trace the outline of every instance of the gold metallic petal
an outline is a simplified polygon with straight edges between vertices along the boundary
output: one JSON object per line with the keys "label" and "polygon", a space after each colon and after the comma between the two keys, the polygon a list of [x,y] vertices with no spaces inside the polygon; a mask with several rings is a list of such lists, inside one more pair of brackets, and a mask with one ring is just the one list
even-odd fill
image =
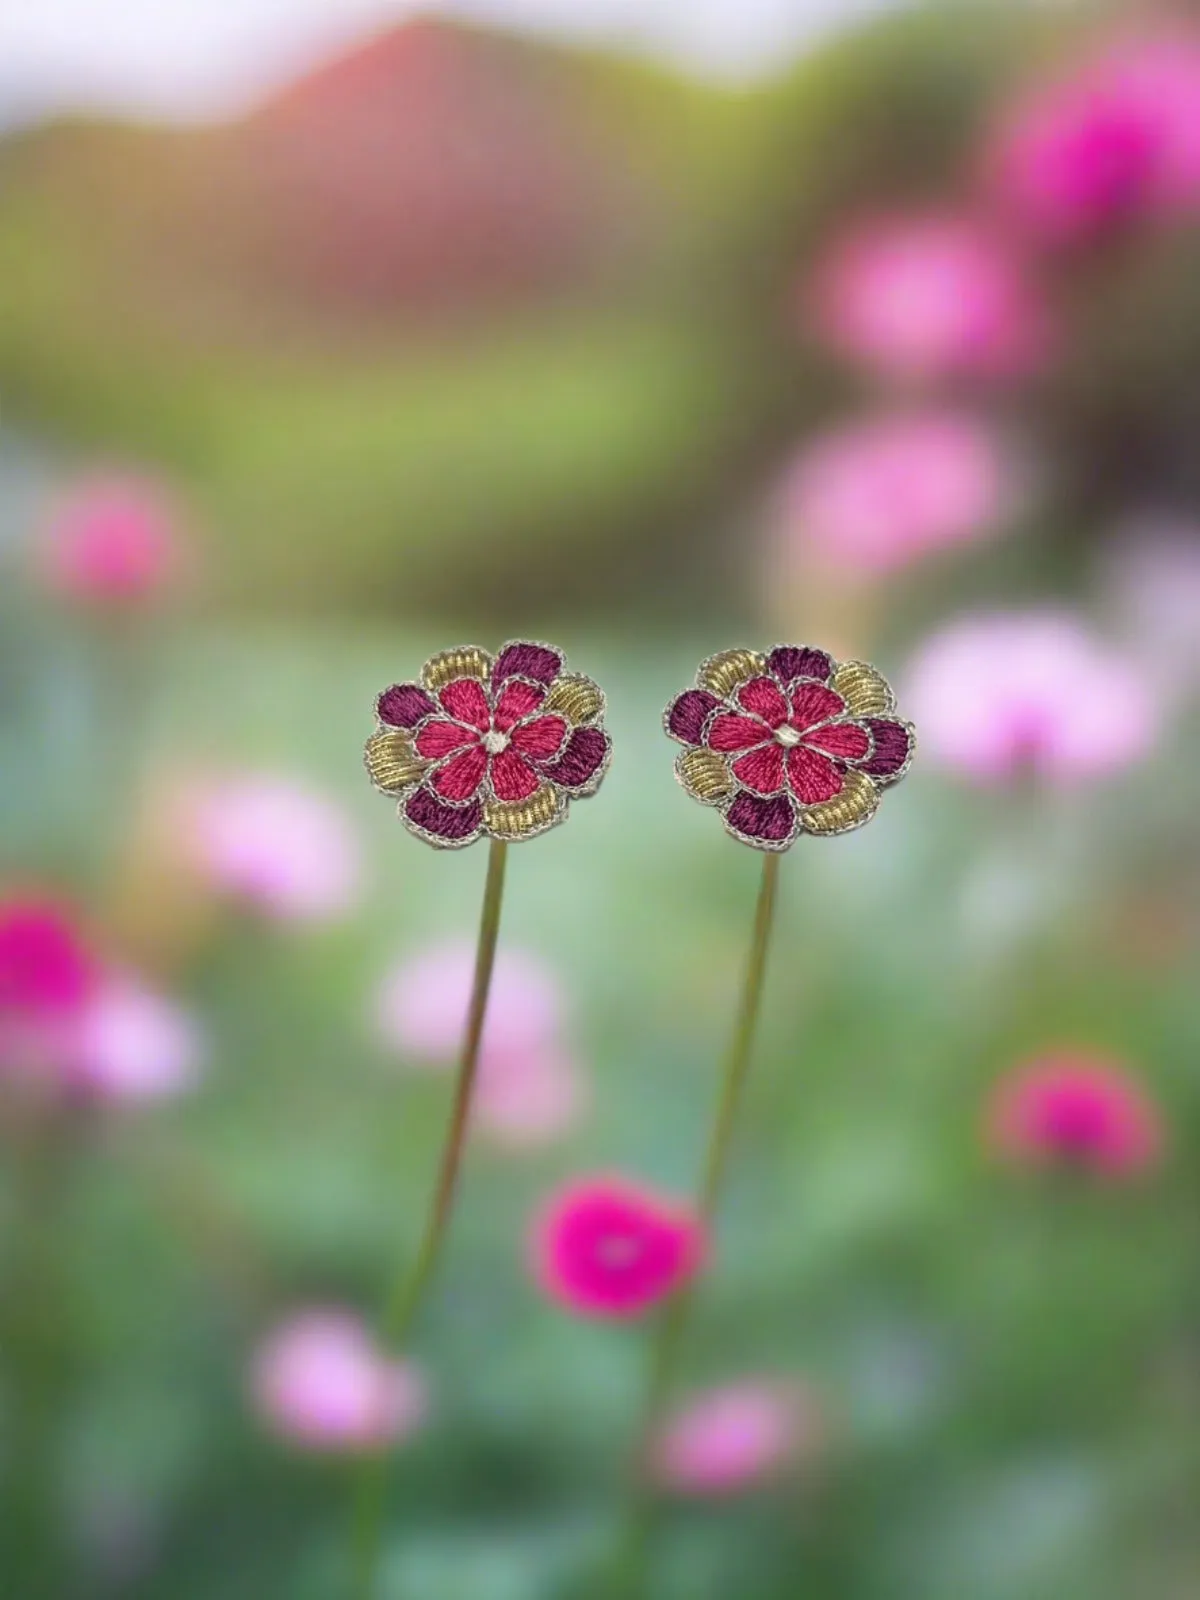
{"label": "gold metallic petal", "polygon": [[850,712],[857,716],[886,714],[894,709],[894,695],[887,682],[875,668],[863,662],[851,661],[842,664],[837,670],[830,686],[843,697]]}
{"label": "gold metallic petal", "polygon": [[553,786],[546,784],[527,800],[514,803],[504,803],[493,799],[486,802],[484,809],[484,822],[486,830],[496,838],[507,840],[521,840],[545,831],[556,823],[565,807],[565,802]]}
{"label": "gold metallic petal", "polygon": [[390,730],[376,734],[365,743],[364,762],[374,785],[384,793],[396,795],[419,780],[427,770],[427,764],[416,755],[409,734]]}
{"label": "gold metallic petal", "polygon": [[801,808],[801,816],[804,829],[814,834],[831,835],[848,831],[868,821],[873,815],[879,804],[879,793],[874,783],[866,774],[850,769],[846,772],[843,791],[835,799],[807,808]]}
{"label": "gold metallic petal", "polygon": [[707,659],[701,666],[698,676],[699,686],[724,699],[743,683],[765,671],[765,658],[759,653],[746,648],[736,648],[721,652]]}
{"label": "gold metallic petal", "polygon": [[559,713],[575,726],[594,720],[604,712],[605,702],[603,693],[594,681],[584,675],[568,674],[559,677],[551,687],[541,707],[542,711]]}
{"label": "gold metallic petal", "polygon": [[692,797],[705,804],[716,804],[728,797],[736,786],[726,760],[715,752],[702,748],[688,749],[677,758],[676,771],[681,784]]}
{"label": "gold metallic petal", "polygon": [[451,681],[463,677],[487,680],[492,666],[492,658],[487,652],[476,646],[463,646],[439,653],[426,662],[421,673],[421,680],[427,690],[434,693]]}

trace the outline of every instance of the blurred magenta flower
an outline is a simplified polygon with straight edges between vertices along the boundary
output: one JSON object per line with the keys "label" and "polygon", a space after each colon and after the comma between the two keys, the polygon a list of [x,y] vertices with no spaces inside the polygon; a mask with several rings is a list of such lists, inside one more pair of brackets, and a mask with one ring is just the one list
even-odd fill
{"label": "blurred magenta flower", "polygon": [[[416,1064],[443,1067],[452,1064],[461,1045],[474,974],[475,946],[453,939],[400,959],[385,977],[377,997],[376,1014],[379,1031],[385,1044]],[[502,947],[496,956],[482,1045],[485,1060],[491,1057],[514,1059],[544,1053],[556,1040],[564,1009],[563,985],[549,965],[530,951]]]}
{"label": "blurred magenta flower", "polygon": [[1157,1163],[1163,1146],[1163,1128],[1158,1110],[1131,1074],[1121,1066],[1100,1057],[1074,1052],[1060,1052],[1040,1057],[1015,1069],[998,1083],[986,1111],[986,1131],[989,1144],[1002,1157],[1022,1164],[1073,1163],[1111,1177],[1130,1177]]}
{"label": "blurred magenta flower", "polygon": [[588,1084],[577,1064],[557,1047],[509,1054],[490,1051],[481,1058],[477,1089],[472,1111],[474,1128],[493,1145],[516,1151],[539,1147],[564,1137],[579,1123],[589,1103]]}
{"label": "blurred magenta flower", "polygon": [[70,1087],[90,1098],[113,1103],[133,1103],[169,1097],[192,1087],[199,1071],[203,1052],[201,1033],[192,1017],[176,1003],[154,994],[126,976],[107,977],[83,1007],[73,1026],[64,1070]]}
{"label": "blurred magenta flower", "polygon": [[112,475],[83,480],[62,498],[52,512],[39,547],[40,570],[47,585],[62,596],[92,604],[134,604],[150,600],[179,580],[185,561],[177,513],[162,486],[142,477]]}
{"label": "blurred magenta flower", "polygon": [[19,893],[0,897],[0,1019],[36,1020],[74,1015],[83,1007],[97,984],[99,967],[74,914],[61,905],[40,895]]}
{"label": "blurred magenta flower", "polygon": [[857,223],[835,242],[817,271],[810,309],[815,332],[833,347],[883,379],[919,383],[958,376],[996,378],[1019,375],[1033,368],[1047,351],[1047,331],[1044,316],[1009,245],[987,225],[953,211],[882,215]]}
{"label": "blurred magenta flower", "polygon": [[663,1300],[693,1276],[702,1263],[707,1245],[702,1222],[687,1206],[614,1175],[573,1179],[553,1195],[536,1214],[530,1240],[531,1262],[536,1279],[547,1296],[575,1314],[605,1318],[633,1318]]}
{"label": "blurred magenta flower", "polygon": [[1016,218],[1049,243],[1072,243],[1145,217],[1195,211],[1200,204],[1200,32],[1182,26],[1159,28],[1119,38],[1059,78],[1036,87],[1008,113],[994,137],[989,157],[996,187]]}
{"label": "blurred magenta flower", "polygon": [[797,1461],[811,1459],[824,1444],[824,1425],[815,1398],[798,1384],[748,1380],[698,1394],[664,1424],[650,1448],[649,1471],[660,1487],[681,1495],[707,1497],[734,1495],[776,1477]]}
{"label": "blurred magenta flower", "polygon": [[1135,663],[1095,636],[1071,613],[1040,609],[1021,612],[968,615],[929,637],[911,665],[906,691],[913,717],[921,728],[926,754],[973,780],[984,783],[1010,780],[1029,774],[1064,786],[1114,772],[1143,758],[1152,748],[1160,718],[1159,706]]}
{"label": "blurred magenta flower", "polygon": [[210,784],[191,806],[188,818],[190,853],[211,887],[269,918],[291,922],[321,922],[337,918],[352,909],[361,889],[361,861],[357,838],[346,813],[326,795],[283,775],[250,772]]}
{"label": "blurred magenta flower", "polygon": [[993,532],[1009,507],[1010,466],[1007,452],[990,426],[968,413],[939,408],[890,413],[837,426],[814,436],[800,450],[784,477],[777,509],[780,556],[786,564],[800,566],[811,556],[831,566],[883,572],[898,569],[934,551],[972,544]]}
{"label": "blurred magenta flower", "polygon": [[252,1365],[251,1386],[255,1406],[265,1423],[279,1436],[305,1449],[326,1452],[362,1452],[409,1437],[425,1422],[429,1407],[426,1381],[411,1362],[392,1360],[380,1353],[358,1317],[335,1308],[316,1308],[299,1313],[275,1330],[262,1344]]}

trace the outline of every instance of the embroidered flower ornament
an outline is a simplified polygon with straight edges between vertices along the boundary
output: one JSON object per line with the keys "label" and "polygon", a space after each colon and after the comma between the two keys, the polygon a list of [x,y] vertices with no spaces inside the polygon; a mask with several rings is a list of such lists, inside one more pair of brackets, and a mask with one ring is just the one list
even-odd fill
{"label": "embroidered flower ornament", "polygon": [[764,654],[745,648],[723,651],[700,664],[695,687],[682,692],[667,708],[663,721],[669,736],[686,747],[675,763],[679,782],[696,800],[719,808],[727,831],[740,840],[762,850],[784,851],[803,833],[832,836],[860,826],[876,813],[882,788],[906,775],[915,746],[913,725],[896,718],[893,691],[876,669],[862,662],[835,663],[827,652],[809,647],[782,645]]}
{"label": "embroidered flower ornament", "polygon": [[460,848],[482,837],[508,841],[534,837],[565,819],[570,801],[596,792],[611,759],[611,740],[603,728],[605,696],[592,679],[566,671],[563,653],[545,644],[519,641],[505,645],[496,657],[472,645],[437,654],[423,666],[419,680],[386,688],[376,702],[377,731],[366,744],[365,763],[375,787],[399,800],[399,815],[409,831],[438,848]]}

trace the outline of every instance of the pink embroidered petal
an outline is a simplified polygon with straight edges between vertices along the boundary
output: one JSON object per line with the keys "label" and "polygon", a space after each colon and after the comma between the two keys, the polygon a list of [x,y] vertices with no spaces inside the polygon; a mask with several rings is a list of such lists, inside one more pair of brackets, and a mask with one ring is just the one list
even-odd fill
{"label": "pink embroidered petal", "polygon": [[686,744],[697,745],[703,743],[703,729],[708,718],[722,703],[716,695],[704,690],[692,689],[684,692],[675,701],[667,714],[667,728],[672,737]]}
{"label": "pink embroidered petal", "polygon": [[789,710],[787,699],[774,679],[770,677],[758,677],[741,686],[737,693],[737,700],[744,710],[762,719],[773,730],[788,720]]}
{"label": "pink embroidered petal", "polygon": [[726,822],[736,832],[753,841],[760,841],[767,844],[781,844],[791,839],[795,833],[796,819],[794,808],[790,798],[785,794],[768,799],[756,796],[746,791],[740,791],[726,812]]}
{"label": "pink embroidered petal", "polygon": [[549,647],[535,643],[517,642],[509,645],[501,652],[493,671],[493,684],[499,684],[511,676],[525,677],[547,685],[551,683],[561,670],[563,658],[559,652]]}
{"label": "pink embroidered petal", "polygon": [[457,803],[467,800],[475,794],[483,780],[488,764],[488,755],[481,745],[475,745],[448,760],[432,777],[432,787],[444,799]]}
{"label": "pink embroidered petal", "polygon": [[424,759],[437,760],[468,745],[478,743],[478,734],[456,723],[439,719],[428,723],[418,733],[415,743],[417,753]]}
{"label": "pink embroidered petal", "polygon": [[787,753],[787,768],[789,783],[793,793],[803,805],[816,805],[833,798],[842,791],[844,780],[833,761],[801,744]]}
{"label": "pink embroidered petal", "polygon": [[409,683],[390,686],[379,696],[376,709],[380,720],[389,726],[410,729],[425,717],[437,711],[437,704],[425,690],[416,684]]}
{"label": "pink embroidered petal", "polygon": [[491,708],[481,682],[474,678],[459,678],[445,685],[439,695],[442,707],[450,716],[483,732],[491,728]]}
{"label": "pink embroidered petal", "polygon": [[860,761],[871,751],[871,738],[863,727],[854,723],[845,722],[828,724],[810,731],[805,736],[803,744],[843,760]]}
{"label": "pink embroidered petal", "polygon": [[772,732],[759,718],[730,713],[723,713],[714,718],[707,739],[708,747],[724,753],[749,749],[769,741]]}
{"label": "pink embroidered petal", "polygon": [[864,763],[861,770],[874,777],[892,777],[904,767],[909,758],[912,740],[909,728],[901,723],[885,719],[867,718],[864,722],[874,738],[874,750],[870,760]]}
{"label": "pink embroidered petal", "polygon": [[512,745],[525,756],[535,760],[544,761],[557,755],[562,746],[568,727],[564,718],[556,715],[548,715],[517,726],[512,733]]}
{"label": "pink embroidered petal", "polygon": [[518,680],[513,680],[504,685],[497,699],[491,726],[498,732],[508,732],[521,719],[537,709],[545,697],[546,689]]}
{"label": "pink embroidered petal", "polygon": [[809,678],[825,681],[832,671],[832,660],[825,651],[803,647],[781,646],[772,651],[767,662],[768,670],[785,687],[798,678]]}
{"label": "pink embroidered petal", "polygon": [[506,803],[514,803],[528,798],[534,794],[541,784],[541,779],[515,749],[511,748],[493,757],[491,777],[493,791],[498,799]]}
{"label": "pink embroidered petal", "polygon": [[454,807],[442,804],[428,788],[423,786],[414,791],[404,804],[403,816],[417,828],[449,844],[469,843],[477,834],[482,823],[483,809],[479,799],[474,799],[465,805]]}
{"label": "pink embroidered petal", "polygon": [[587,727],[576,730],[571,736],[562,754],[557,761],[542,767],[544,777],[563,788],[574,789],[588,786],[608,758],[610,743],[608,736],[599,729]]}
{"label": "pink embroidered petal", "polygon": [[732,771],[743,786],[759,795],[774,795],[780,793],[784,786],[784,750],[778,743],[773,741],[748,752],[732,763]]}
{"label": "pink embroidered petal", "polygon": [[805,731],[842,714],[846,707],[840,695],[825,686],[814,683],[801,683],[792,694],[792,707],[791,726],[798,731]]}

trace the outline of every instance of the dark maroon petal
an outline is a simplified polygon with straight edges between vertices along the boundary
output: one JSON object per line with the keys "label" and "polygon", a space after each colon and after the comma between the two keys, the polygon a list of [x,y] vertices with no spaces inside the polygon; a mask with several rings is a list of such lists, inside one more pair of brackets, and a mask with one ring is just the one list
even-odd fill
{"label": "dark maroon petal", "polygon": [[746,791],[740,791],[726,813],[727,821],[732,828],[750,838],[772,843],[779,843],[791,837],[795,826],[795,812],[791,801],[785,794],[771,798],[761,798]]}
{"label": "dark maroon petal", "polygon": [[826,652],[808,647],[781,646],[772,651],[768,659],[768,669],[782,685],[786,686],[796,678],[806,677],[826,681],[832,672],[832,660]]}
{"label": "dark maroon petal", "polygon": [[567,789],[582,787],[590,781],[605,760],[609,749],[609,737],[599,729],[586,727],[574,731],[559,759],[541,768],[545,778]]}
{"label": "dark maroon petal", "polygon": [[451,842],[465,840],[479,829],[482,821],[482,805],[477,799],[464,806],[450,806],[442,804],[426,787],[419,787],[409,798],[405,805],[405,816],[416,826],[434,836]]}
{"label": "dark maroon petal", "polygon": [[436,703],[419,685],[409,683],[390,686],[380,695],[377,702],[377,714],[380,720],[390,726],[410,729],[426,716],[438,710]]}
{"label": "dark maroon petal", "polygon": [[872,732],[874,739],[874,751],[870,760],[860,764],[860,770],[874,777],[892,777],[901,770],[909,758],[911,747],[911,732],[905,724],[885,719],[867,718],[863,723]]}
{"label": "dark maroon petal", "polygon": [[705,690],[691,689],[681,694],[670,707],[667,717],[667,728],[672,737],[691,745],[699,745],[702,741],[702,730],[710,714],[722,703],[716,696]]}
{"label": "dark maroon petal", "polygon": [[534,643],[517,642],[509,645],[502,651],[494,667],[492,678],[493,684],[498,684],[508,677],[517,676],[528,678],[545,684],[551,683],[562,667],[562,655],[550,647]]}

